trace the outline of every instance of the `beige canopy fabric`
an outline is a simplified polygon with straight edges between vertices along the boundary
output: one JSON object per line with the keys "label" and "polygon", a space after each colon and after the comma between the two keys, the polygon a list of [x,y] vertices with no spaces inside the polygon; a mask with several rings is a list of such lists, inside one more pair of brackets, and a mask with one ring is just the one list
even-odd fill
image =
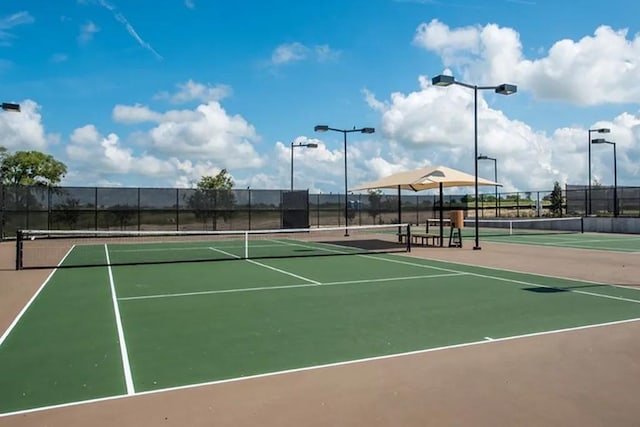
{"label": "beige canopy fabric", "polygon": [[[419,191],[439,188],[441,182],[443,187],[454,187],[475,186],[475,176],[453,169],[443,166],[435,166],[415,170],[402,172],[391,175],[376,181],[369,182],[352,189],[352,191],[359,191],[363,190],[388,188],[415,191]],[[501,184],[493,181],[478,177],[478,185],[487,186],[501,186]]]}
{"label": "beige canopy fabric", "polygon": [[[443,204],[442,200],[444,187],[454,187],[475,186],[475,176],[443,166],[434,166],[411,171],[400,172],[378,180],[364,184],[352,189],[352,191],[357,191],[373,189],[392,188],[398,190],[398,221],[401,222],[402,213],[401,208],[401,190],[419,191],[431,189],[439,189],[440,200],[439,213],[440,225],[439,229],[440,241],[440,245],[442,248],[444,239],[443,224]],[[489,186],[502,186],[499,183],[478,177],[478,185]]]}

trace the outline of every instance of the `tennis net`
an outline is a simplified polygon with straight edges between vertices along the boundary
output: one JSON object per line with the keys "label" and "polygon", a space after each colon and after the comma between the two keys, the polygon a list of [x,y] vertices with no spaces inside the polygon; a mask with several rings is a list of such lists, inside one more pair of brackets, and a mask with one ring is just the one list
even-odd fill
{"label": "tennis net", "polygon": [[17,232],[16,247],[16,269],[122,265],[275,258],[346,255],[355,254],[410,251],[410,239],[399,238],[410,234],[410,226],[406,224],[293,229],[230,231],[121,231],[73,230],[21,230]]}
{"label": "tennis net", "polygon": [[[525,235],[548,234],[583,233],[583,217],[567,217],[565,218],[547,218],[525,219],[478,219],[479,236],[502,236]],[[475,218],[468,218],[464,220],[464,227],[462,231],[463,236],[475,236]]]}

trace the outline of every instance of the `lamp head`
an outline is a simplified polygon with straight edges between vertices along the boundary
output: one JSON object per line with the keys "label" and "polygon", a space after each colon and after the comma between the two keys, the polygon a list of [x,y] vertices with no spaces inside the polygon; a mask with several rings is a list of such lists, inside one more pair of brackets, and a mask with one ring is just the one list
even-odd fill
{"label": "lamp head", "polygon": [[362,133],[367,134],[373,134],[375,131],[375,129],[371,127],[366,127],[361,130]]}
{"label": "lamp head", "polygon": [[455,83],[455,78],[452,76],[446,75],[439,75],[432,78],[432,84],[435,86],[440,86],[445,87]]}
{"label": "lamp head", "polygon": [[502,84],[498,86],[497,86],[495,90],[495,93],[506,95],[510,95],[516,93],[517,91],[517,87],[516,85],[508,84]]}
{"label": "lamp head", "polygon": [[15,103],[4,103],[4,101],[1,105],[1,108],[6,111],[15,112],[20,112],[20,105]]}
{"label": "lamp head", "polygon": [[610,129],[608,128],[601,128],[596,130],[597,133],[610,133]]}
{"label": "lamp head", "polygon": [[308,143],[307,142],[306,147],[311,148],[317,148],[318,146],[318,144],[316,143]]}
{"label": "lamp head", "polygon": [[479,155],[478,158],[478,160],[487,160],[489,159],[488,156],[484,155]]}
{"label": "lamp head", "polygon": [[610,144],[615,145],[615,143],[602,138],[598,138],[600,139],[594,139],[590,142],[593,144]]}
{"label": "lamp head", "polygon": [[319,132],[325,132],[329,130],[329,126],[327,125],[317,125],[314,127],[314,131]]}

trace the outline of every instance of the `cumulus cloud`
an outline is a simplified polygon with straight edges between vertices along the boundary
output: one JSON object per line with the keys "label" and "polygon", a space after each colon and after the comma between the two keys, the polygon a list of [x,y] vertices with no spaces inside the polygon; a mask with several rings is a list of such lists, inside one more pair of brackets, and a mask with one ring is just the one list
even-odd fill
{"label": "cumulus cloud", "polygon": [[636,103],[640,101],[640,33],[629,38],[627,29],[615,30],[608,26],[599,26],[592,35],[586,36],[577,41],[566,39],[555,42],[541,58],[529,59],[524,57],[519,35],[514,29],[491,24],[452,28],[435,19],[419,26],[414,37],[415,44],[440,56],[445,66],[456,69],[463,78],[481,84],[516,83],[524,90],[531,91],[538,99],[552,99],[568,101],[578,105],[595,105],[607,103]]}
{"label": "cumulus cloud", "polygon": [[40,106],[35,102],[31,100],[25,100],[20,102],[21,110],[19,113],[7,112],[0,112],[0,134],[2,137],[0,144],[10,151],[29,150],[29,149],[42,150],[46,150],[49,140],[56,138],[46,134],[42,122],[42,117],[40,113]]}
{"label": "cumulus cloud", "polygon": [[[254,169],[265,165],[265,160],[253,146],[261,141],[253,126],[240,115],[229,115],[218,101],[210,101],[192,109],[157,111],[143,105],[116,105],[112,114],[114,121],[127,125],[151,123],[152,127],[145,130],[136,129],[123,140],[118,134],[110,133],[105,136],[100,133],[94,125],[88,125],[75,129],[70,136],[66,152],[68,157],[76,162],[76,167],[88,169],[88,173],[100,178],[113,180],[118,175],[135,174],[144,179],[158,179],[167,184],[167,179],[177,186],[190,186],[205,174],[214,175],[224,168],[232,171]],[[218,98],[220,94],[207,92],[207,86],[192,82],[188,85],[190,97],[207,99]]]}
{"label": "cumulus cloud", "polygon": [[193,101],[212,102],[210,101],[218,102],[231,95],[232,91],[231,87],[227,85],[207,85],[190,80],[184,83],[178,84],[178,91],[174,93],[165,92],[161,92],[154,97],[157,99],[166,99],[173,103],[183,103]]}
{"label": "cumulus cloud", "polygon": [[[474,112],[473,91],[457,86],[442,88],[432,86],[426,77],[420,77],[418,90],[407,94],[398,92],[391,94],[389,100],[381,101],[368,91],[365,96],[371,107],[381,112],[381,133],[391,142],[386,153],[367,158],[362,165],[368,179],[375,179],[402,169],[432,165],[444,164],[470,173],[474,171],[473,149],[474,143]],[[583,147],[577,144],[584,139],[585,129],[561,129],[550,135],[536,131],[525,123],[510,118],[502,112],[491,107],[480,93],[478,101],[478,115],[479,151],[494,157],[499,155],[499,178],[507,189],[547,189],[556,180],[563,183],[570,179],[576,181],[586,165],[586,158]],[[493,170],[488,166],[480,171],[481,175],[491,178]]]}

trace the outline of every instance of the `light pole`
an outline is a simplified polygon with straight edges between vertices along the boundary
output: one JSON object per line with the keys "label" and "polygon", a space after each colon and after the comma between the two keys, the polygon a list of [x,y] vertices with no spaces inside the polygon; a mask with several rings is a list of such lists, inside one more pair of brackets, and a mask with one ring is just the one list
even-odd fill
{"label": "light pole", "polygon": [[291,191],[293,191],[294,187],[294,166],[293,168],[294,162],[294,147],[298,147],[317,148],[319,144],[315,143],[304,143],[306,144],[301,143],[295,144],[295,141],[292,141],[290,151],[291,149],[291,170],[290,179]]}
{"label": "light pole", "polygon": [[474,152],[475,174],[475,243],[474,250],[480,250],[479,239],[478,195],[478,131],[477,102],[478,90],[494,90],[497,94],[510,95],[517,92],[517,86],[510,84],[503,84],[496,86],[478,86],[456,81],[454,77],[449,75],[439,75],[432,78],[432,84],[436,86],[441,86],[445,87],[454,84],[473,89],[474,93]]}
{"label": "light pole", "polygon": [[607,128],[600,128],[598,129],[589,129],[588,132],[588,175],[588,189],[587,196],[588,200],[587,207],[587,215],[591,215],[592,210],[591,193],[591,166],[592,162],[591,155],[591,133],[609,133],[611,129]]}
{"label": "light pole", "polygon": [[616,146],[615,142],[608,141],[604,139],[595,139],[590,142],[593,144],[608,144],[613,145],[614,173],[614,204],[613,208],[614,212],[614,217],[618,217],[618,212],[617,189],[617,167]]}
{"label": "light pole", "polygon": [[[348,129],[339,129],[330,127],[326,125],[317,125],[314,127],[314,131],[319,132],[333,131],[338,132],[342,132],[344,140],[344,198],[345,204],[344,211],[345,223],[345,227],[348,227],[348,201],[347,166],[347,133],[359,132],[366,134],[372,134],[376,131],[373,127],[369,127]],[[348,228],[345,228],[345,236],[349,236],[348,232]]]}
{"label": "light pole", "polygon": [[[478,155],[478,160],[490,160],[494,162],[494,181],[497,185],[497,159],[484,155],[480,155],[479,157]],[[498,194],[498,187],[496,184],[495,189],[495,195],[496,213],[495,212],[496,219],[499,215]]]}

